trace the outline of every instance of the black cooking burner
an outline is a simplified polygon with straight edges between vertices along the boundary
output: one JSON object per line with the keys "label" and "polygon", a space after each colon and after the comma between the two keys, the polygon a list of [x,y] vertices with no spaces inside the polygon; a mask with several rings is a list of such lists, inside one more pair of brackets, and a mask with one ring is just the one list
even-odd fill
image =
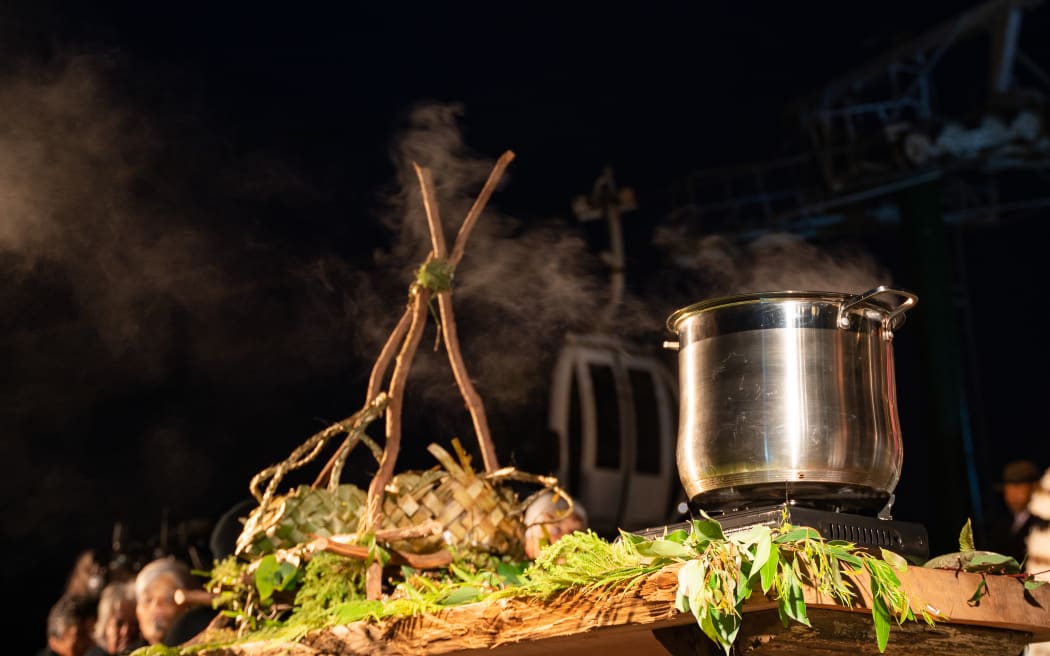
{"label": "black cooking burner", "polygon": [[[777,505],[729,512],[710,516],[722,526],[723,533],[728,535],[761,524],[771,527],[778,527],[785,521],[793,525],[814,528],[824,539],[849,541],[865,551],[877,554],[880,547],[899,554],[915,564],[924,563],[929,557],[928,535],[925,527],[918,523],[880,519],[876,517],[831,511],[792,504],[783,503]],[[658,537],[663,534],[677,529],[689,530],[689,522],[682,522],[677,524],[646,529],[634,532],[647,537]]]}
{"label": "black cooking burner", "polygon": [[790,482],[766,483],[717,488],[697,495],[690,500],[691,515],[697,516],[699,508],[710,514],[763,508],[783,503],[828,511],[875,515],[891,500],[888,492],[867,487],[824,482],[792,481]]}

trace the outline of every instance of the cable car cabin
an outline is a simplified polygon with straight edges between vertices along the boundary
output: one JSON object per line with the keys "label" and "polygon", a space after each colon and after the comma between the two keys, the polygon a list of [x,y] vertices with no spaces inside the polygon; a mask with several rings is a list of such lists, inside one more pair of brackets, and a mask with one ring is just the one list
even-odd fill
{"label": "cable car cabin", "polygon": [[679,505],[686,501],[679,482],[675,458],[677,410],[676,381],[661,360],[629,350],[627,345],[613,337],[598,335],[568,335],[554,366],[549,407],[550,429],[558,436],[558,478],[587,511],[590,527],[599,534],[615,535],[618,529],[635,530],[667,523],[681,516]]}

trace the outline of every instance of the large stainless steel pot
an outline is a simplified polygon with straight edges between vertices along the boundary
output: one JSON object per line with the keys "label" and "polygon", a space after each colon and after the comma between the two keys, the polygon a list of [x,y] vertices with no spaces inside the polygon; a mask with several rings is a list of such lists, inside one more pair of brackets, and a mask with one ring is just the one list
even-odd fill
{"label": "large stainless steel pot", "polygon": [[667,345],[679,349],[680,405],[677,450],[678,472],[692,506],[707,511],[727,511],[785,501],[850,512],[877,510],[886,506],[898,481],[902,463],[902,440],[897,410],[892,332],[902,324],[905,311],[915,305],[918,298],[909,292],[881,286],[859,295],[829,292],[784,291],[748,294],[712,299],[677,310],[667,319],[667,326],[679,339]]}

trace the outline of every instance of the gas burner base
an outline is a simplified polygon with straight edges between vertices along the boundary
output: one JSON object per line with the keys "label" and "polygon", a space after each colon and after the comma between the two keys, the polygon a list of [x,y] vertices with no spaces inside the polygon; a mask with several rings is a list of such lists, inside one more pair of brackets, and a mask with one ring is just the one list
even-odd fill
{"label": "gas burner base", "polygon": [[891,501],[891,496],[888,492],[865,486],[828,482],[806,481],[785,481],[721,487],[695,495],[689,503],[692,516],[698,516],[701,509],[710,515],[764,508],[781,504],[837,512],[875,515]]}
{"label": "gas burner base", "polygon": [[[721,524],[723,532],[727,535],[758,525],[777,527],[785,521],[790,524],[814,528],[824,539],[849,541],[865,551],[877,554],[881,547],[899,554],[915,564],[924,563],[929,557],[929,547],[928,534],[924,526],[918,523],[879,519],[875,517],[823,510],[786,504],[779,505],[730,512],[710,517]],[[654,538],[677,529],[689,530],[689,521],[676,524],[633,532],[646,537]]]}

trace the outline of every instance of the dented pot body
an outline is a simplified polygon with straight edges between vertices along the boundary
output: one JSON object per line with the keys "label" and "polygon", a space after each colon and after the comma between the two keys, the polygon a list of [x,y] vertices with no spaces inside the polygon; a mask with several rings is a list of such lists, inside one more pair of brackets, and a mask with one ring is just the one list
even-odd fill
{"label": "dented pot body", "polygon": [[858,295],[834,292],[781,291],[730,296],[703,301],[676,311],[667,319],[668,328],[677,335],[680,394],[677,462],[680,478],[693,508],[719,513],[785,502],[850,512],[876,511],[886,506],[900,477],[903,453],[897,406],[893,344],[894,331],[902,325],[906,311],[918,301],[912,293],[883,286]]}

